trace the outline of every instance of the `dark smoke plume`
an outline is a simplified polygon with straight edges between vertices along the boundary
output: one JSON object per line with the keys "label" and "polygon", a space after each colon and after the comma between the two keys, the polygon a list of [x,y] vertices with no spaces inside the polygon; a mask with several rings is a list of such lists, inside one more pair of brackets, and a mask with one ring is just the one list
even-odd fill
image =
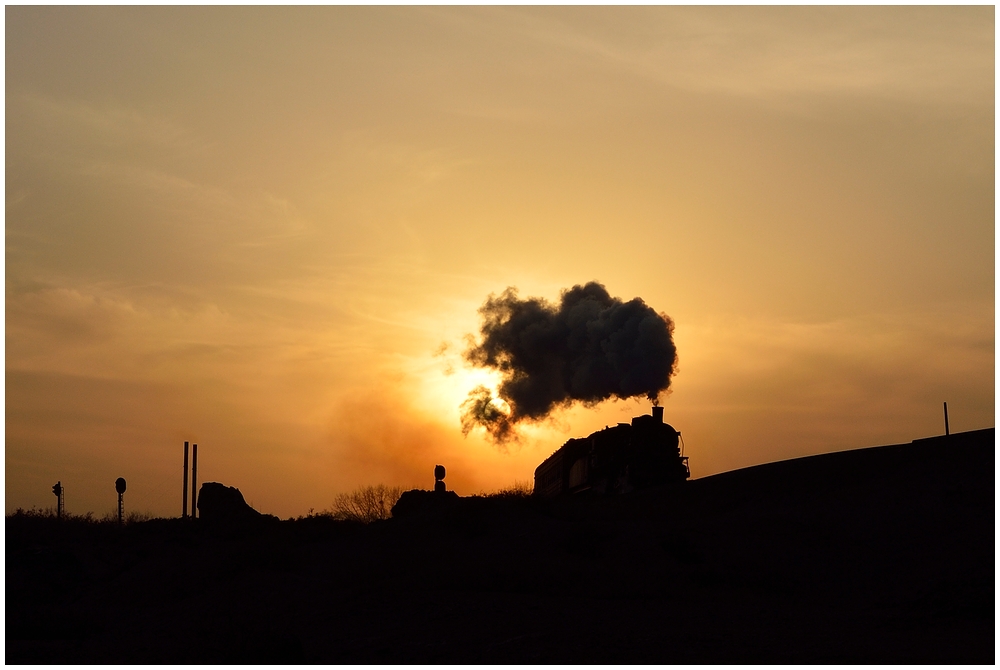
{"label": "dark smoke plume", "polygon": [[660,393],[668,389],[677,362],[676,349],[672,339],[674,324],[666,314],[659,314],[638,298],[625,302],[610,296],[602,284],[592,282],[563,291],[558,306],[539,298],[519,299],[513,286],[498,296],[490,295],[479,311],[483,319],[479,342],[471,338],[464,357],[475,366],[498,370],[503,378],[497,393],[510,409],[506,411],[495,403],[488,388],[477,386],[462,405],[462,425],[465,435],[478,424],[484,427],[498,443],[515,437],[514,427],[521,421],[539,421],[556,409],[578,401],[588,406],[610,398],[623,399],[644,396],[656,403]]}

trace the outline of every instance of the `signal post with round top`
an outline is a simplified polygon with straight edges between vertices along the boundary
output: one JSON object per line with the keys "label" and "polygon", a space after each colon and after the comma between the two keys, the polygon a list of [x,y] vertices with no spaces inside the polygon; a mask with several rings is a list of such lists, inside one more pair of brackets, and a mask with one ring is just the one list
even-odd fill
{"label": "signal post with round top", "polygon": [[120,476],[115,483],[115,487],[118,494],[118,518],[119,524],[123,524],[123,495],[126,490],[126,480]]}
{"label": "signal post with round top", "polygon": [[434,489],[435,493],[446,493],[446,486],[444,480],[446,473],[445,467],[441,465],[436,465],[434,470],[435,482]]}

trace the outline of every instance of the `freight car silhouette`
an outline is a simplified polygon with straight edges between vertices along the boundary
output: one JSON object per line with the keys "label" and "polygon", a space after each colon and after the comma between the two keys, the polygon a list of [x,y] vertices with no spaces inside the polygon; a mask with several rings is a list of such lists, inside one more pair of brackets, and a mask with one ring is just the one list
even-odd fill
{"label": "freight car silhouette", "polygon": [[633,417],[631,424],[621,423],[596,432],[585,438],[571,439],[536,468],[534,476],[534,493],[543,498],[551,498],[564,493],[620,494],[651,486],[688,479],[690,475],[687,457],[681,455],[679,444],[680,433],[663,421],[663,407],[653,406],[651,415]]}

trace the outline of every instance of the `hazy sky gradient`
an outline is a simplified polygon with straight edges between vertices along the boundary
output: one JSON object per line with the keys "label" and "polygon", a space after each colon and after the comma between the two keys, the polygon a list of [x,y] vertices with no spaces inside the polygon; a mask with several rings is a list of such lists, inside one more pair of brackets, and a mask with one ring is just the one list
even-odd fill
{"label": "hazy sky gradient", "polygon": [[179,515],[182,442],[199,442],[199,479],[238,486],[259,510],[286,517],[328,507],[336,494],[370,482],[431,488],[435,463],[447,465],[449,486],[464,495],[532,478],[534,467],[565,440],[648,411],[645,400],[574,409],[525,431],[521,443],[502,452],[477,433],[462,438],[458,407],[472,386],[496,379],[463,366],[460,354],[486,296],[516,285],[521,295],[556,300],[561,289],[596,279],[624,301],[636,296],[675,319],[679,366],[664,415],[683,434],[694,477],[799,455],[899,442],[942,432],[941,402],[948,400],[953,431],[994,426],[994,7],[675,8],[111,8],[7,7],[6,17],[6,508],[53,506],[52,483],[63,481],[69,512],[113,510],[115,477],[127,478],[126,508]]}

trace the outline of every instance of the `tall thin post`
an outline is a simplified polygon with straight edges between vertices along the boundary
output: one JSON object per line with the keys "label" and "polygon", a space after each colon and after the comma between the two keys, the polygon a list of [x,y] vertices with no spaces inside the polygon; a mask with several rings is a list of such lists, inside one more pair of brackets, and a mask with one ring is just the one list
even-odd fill
{"label": "tall thin post", "polygon": [[189,445],[188,441],[184,441],[183,464],[183,482],[182,505],[182,518],[187,518],[188,483],[189,451]]}
{"label": "tall thin post", "polygon": [[57,497],[57,519],[61,519],[62,514],[64,505],[63,500],[64,488],[61,484],[61,480],[51,488],[53,492]]}
{"label": "tall thin post", "polygon": [[197,518],[197,469],[198,445],[194,443],[192,449],[191,491],[191,519]]}
{"label": "tall thin post", "polygon": [[949,422],[947,402],[943,402],[944,410],[945,431],[946,436],[950,435]]}
{"label": "tall thin post", "polygon": [[124,517],[123,510],[124,512],[123,503],[123,495],[128,487],[125,478],[120,477],[115,481],[115,486],[118,496],[118,515],[119,525],[123,524]]}

